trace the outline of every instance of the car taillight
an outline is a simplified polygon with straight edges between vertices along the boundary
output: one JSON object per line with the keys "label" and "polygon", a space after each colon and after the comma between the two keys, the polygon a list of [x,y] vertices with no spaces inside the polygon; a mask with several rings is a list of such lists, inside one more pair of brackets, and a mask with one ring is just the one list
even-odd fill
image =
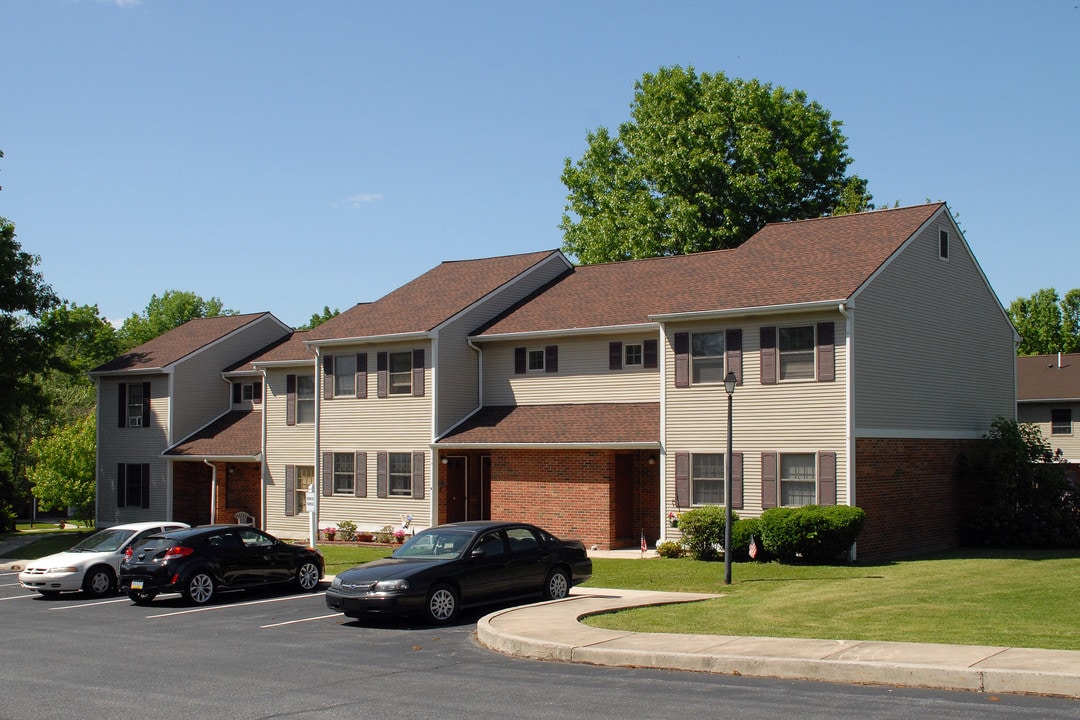
{"label": "car taillight", "polygon": [[125,550],[124,555],[126,560],[130,560],[133,556],[133,548],[129,545]]}
{"label": "car taillight", "polygon": [[164,560],[184,557],[193,553],[194,549],[181,545],[169,548],[164,555]]}

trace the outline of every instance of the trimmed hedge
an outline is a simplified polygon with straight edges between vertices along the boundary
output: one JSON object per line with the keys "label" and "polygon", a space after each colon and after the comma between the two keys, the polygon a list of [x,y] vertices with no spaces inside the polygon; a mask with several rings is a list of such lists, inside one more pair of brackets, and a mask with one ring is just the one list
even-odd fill
{"label": "trimmed hedge", "polygon": [[[714,560],[721,556],[719,549],[723,544],[726,521],[724,506],[709,505],[695,508],[684,512],[679,516],[679,529],[682,535],[682,542],[687,548],[690,555],[696,560]],[[733,513],[733,531],[738,516]]]}
{"label": "trimmed hedge", "polygon": [[855,541],[865,522],[865,512],[858,507],[806,505],[808,506],[772,508],[765,511],[760,518],[760,533],[761,543],[767,552],[783,562],[826,563],[846,559],[845,555]]}

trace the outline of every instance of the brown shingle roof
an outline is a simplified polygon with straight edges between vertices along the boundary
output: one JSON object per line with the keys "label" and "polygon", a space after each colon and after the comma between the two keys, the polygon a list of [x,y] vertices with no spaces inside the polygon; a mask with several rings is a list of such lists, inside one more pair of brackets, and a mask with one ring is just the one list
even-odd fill
{"label": "brown shingle roof", "polygon": [[445,262],[374,302],[355,306],[311,330],[306,340],[311,341],[371,337],[429,331],[455,314],[559,251],[544,251],[531,253],[475,260]]}
{"label": "brown shingle roof", "polygon": [[205,458],[256,458],[261,452],[261,412],[246,410],[229,412],[175,445],[164,453],[167,457]]}
{"label": "brown shingle roof", "polygon": [[254,363],[301,362],[314,362],[314,354],[304,343],[308,336],[309,331],[295,331],[289,335],[260,350],[230,367],[225,371],[230,372],[251,369]]}
{"label": "brown shingle roof", "polygon": [[659,404],[655,403],[544,405],[528,406],[493,406],[483,408],[460,426],[439,440],[440,444],[466,445],[527,444],[619,444],[640,446],[660,443]]}
{"label": "brown shingle roof", "polygon": [[1017,358],[1017,401],[1080,400],[1080,354],[1062,354],[1059,361],[1059,355],[1049,355],[1023,356]]}
{"label": "brown shingle roof", "polygon": [[542,332],[574,328],[612,327],[650,322],[650,316],[679,313],[748,309],[847,299],[919,228],[945,206],[941,202],[914,207],[768,225],[736,249],[578,267],[478,332],[483,335]]}
{"label": "brown shingle roof", "polygon": [[193,319],[147,342],[94,369],[91,374],[140,370],[163,369],[202,348],[249,324],[269,315],[265,312],[250,314]]}

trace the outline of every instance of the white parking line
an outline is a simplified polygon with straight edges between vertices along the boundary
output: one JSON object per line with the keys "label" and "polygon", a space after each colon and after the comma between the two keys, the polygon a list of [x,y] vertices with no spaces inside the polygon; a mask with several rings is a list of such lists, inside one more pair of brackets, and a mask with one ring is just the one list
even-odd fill
{"label": "white parking line", "polygon": [[58,611],[84,608],[89,607],[126,602],[131,603],[127,598],[115,598],[117,599],[102,600],[71,605],[49,608],[53,611]]}
{"label": "white parking line", "polygon": [[17,587],[21,586],[21,584],[17,582],[15,583],[8,583],[0,584],[0,587]]}
{"label": "white parking line", "polygon": [[331,618],[340,618],[344,617],[340,612],[331,614],[314,617],[276,623],[260,626],[260,629],[265,629],[278,627],[301,623],[321,620]]}
{"label": "white parking line", "polygon": [[31,599],[37,596],[31,594],[25,594],[27,595],[22,595],[4,598],[0,598],[0,602],[5,601],[25,599]]}
{"label": "white parking line", "polygon": [[224,610],[252,605],[280,602],[317,597],[325,594],[324,592],[301,595],[295,595],[277,598],[236,603],[232,603],[227,605],[218,605],[181,610],[154,615],[147,616],[147,619],[157,619],[195,613]]}

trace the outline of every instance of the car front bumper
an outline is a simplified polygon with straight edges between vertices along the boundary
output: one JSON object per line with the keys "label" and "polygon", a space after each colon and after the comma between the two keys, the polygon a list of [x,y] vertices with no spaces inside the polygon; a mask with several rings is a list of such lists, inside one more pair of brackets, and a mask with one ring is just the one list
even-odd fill
{"label": "car front bumper", "polygon": [[376,593],[354,594],[341,593],[331,588],[325,592],[326,605],[329,609],[353,617],[359,617],[365,615],[398,615],[415,613],[424,609],[425,595],[402,593]]}
{"label": "car front bumper", "polygon": [[85,573],[83,571],[55,573],[44,570],[37,570],[29,568],[19,574],[18,578],[22,587],[28,590],[40,592],[68,592],[81,590]]}

